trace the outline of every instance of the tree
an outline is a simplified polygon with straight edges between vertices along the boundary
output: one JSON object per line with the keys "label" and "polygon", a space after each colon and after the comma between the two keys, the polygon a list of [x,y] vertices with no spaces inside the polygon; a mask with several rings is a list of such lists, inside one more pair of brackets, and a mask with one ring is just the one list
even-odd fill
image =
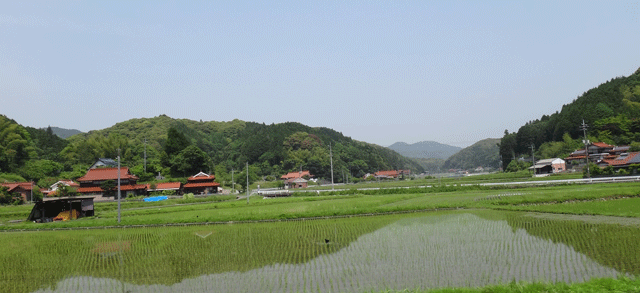
{"label": "tree", "polygon": [[[247,175],[247,170],[245,167],[242,171],[237,174],[237,177],[234,178],[236,182],[236,189],[241,189],[245,191],[246,191]],[[249,185],[250,185],[257,181],[259,178],[258,174],[259,168],[256,166],[249,165]]]}
{"label": "tree", "polygon": [[499,145],[499,150],[502,161],[502,167],[505,171],[512,160],[515,156],[515,151],[517,143],[516,142],[516,133],[509,134],[508,130],[505,130],[504,135]]}
{"label": "tree", "polygon": [[[64,197],[77,196],[78,194],[76,189],[72,187],[68,186],[64,184],[59,184],[55,192],[55,196],[58,197]],[[109,187],[112,188],[116,188],[114,187]]]}
{"label": "tree", "polygon": [[117,188],[116,183],[114,180],[105,180],[100,186],[100,187],[103,191],[103,195],[106,196],[115,196],[117,191],[116,188]]}
{"label": "tree", "polygon": [[51,177],[59,175],[63,169],[63,165],[57,162],[49,160],[29,160],[18,172],[25,178],[29,180],[38,181],[46,177]]}
{"label": "tree", "polygon": [[164,150],[170,159],[177,154],[186,148],[191,144],[189,140],[181,133],[173,127],[169,127],[167,134],[167,139],[164,146]]}
{"label": "tree", "polygon": [[186,176],[189,174],[195,174],[201,171],[207,171],[209,164],[210,160],[206,153],[196,146],[190,145],[178,153],[171,161],[171,171],[173,175],[180,176]]}

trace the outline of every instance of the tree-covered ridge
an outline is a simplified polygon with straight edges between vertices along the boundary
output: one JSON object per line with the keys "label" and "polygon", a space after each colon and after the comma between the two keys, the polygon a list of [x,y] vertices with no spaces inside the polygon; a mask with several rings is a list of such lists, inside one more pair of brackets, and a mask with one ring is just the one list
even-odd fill
{"label": "tree-covered ridge", "polygon": [[544,115],[539,119],[527,123],[519,128],[517,132],[510,133],[506,131],[500,143],[500,152],[504,169],[513,158],[523,155],[530,156],[532,144],[537,158],[564,157],[580,146],[583,135],[581,128],[583,121],[588,125],[588,138],[592,141],[601,141],[616,145],[627,145],[633,142],[640,142],[640,68],[635,73],[627,77],[616,77],[584,93],[569,104],[564,105],[560,111],[549,115]]}
{"label": "tree-covered ridge", "polygon": [[442,167],[444,170],[449,169],[463,169],[468,170],[480,167],[485,167],[498,168],[500,160],[498,143],[500,142],[500,139],[489,138],[477,142],[470,146],[461,150],[447,159],[444,163]]}
{"label": "tree-covered ridge", "polygon": [[[299,123],[291,122],[267,125],[263,123],[247,122],[236,120],[225,122],[210,121],[204,122],[185,119],[174,119],[164,115],[158,117],[134,119],[119,123],[109,128],[76,135],[68,139],[69,143],[60,153],[66,165],[88,165],[101,156],[115,158],[120,150],[123,165],[129,166],[134,173],[143,179],[151,179],[159,172],[164,175],[183,176],[194,170],[194,157],[207,157],[196,169],[202,171],[215,173],[222,182],[232,170],[242,170],[247,162],[256,176],[270,176],[277,177],[284,173],[302,168],[321,178],[330,178],[330,144],[333,157],[334,170],[339,173],[343,172],[359,177],[366,173],[389,169],[410,169],[416,172],[421,172],[423,168],[416,163],[386,148],[354,140],[328,128],[314,128]],[[143,162],[146,139],[147,172],[144,172]],[[194,146],[186,151],[189,146]]]}

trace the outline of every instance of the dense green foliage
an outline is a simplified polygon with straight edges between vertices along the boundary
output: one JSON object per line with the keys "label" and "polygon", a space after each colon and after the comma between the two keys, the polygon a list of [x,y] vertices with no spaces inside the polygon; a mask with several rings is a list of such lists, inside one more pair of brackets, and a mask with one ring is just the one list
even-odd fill
{"label": "dense green foliage", "polygon": [[[117,148],[121,148],[123,165],[136,168],[136,176],[149,177],[160,172],[165,175],[182,176],[198,171],[230,173],[232,169],[241,171],[247,162],[252,166],[257,167],[257,175],[277,178],[284,173],[302,168],[321,178],[330,178],[330,166],[329,143],[332,147],[334,168],[335,172],[350,172],[351,176],[360,177],[366,173],[389,169],[410,169],[416,172],[422,172],[422,166],[386,148],[354,140],[328,128],[314,128],[292,122],[267,125],[258,123],[235,120],[228,122],[200,122],[184,119],[173,119],[162,114],[161,117],[134,119],[120,123],[106,129],[84,133],[69,138],[70,144],[61,152],[68,164],[90,164],[99,157],[115,157]],[[186,163],[189,159],[184,156],[201,157],[201,154],[192,147],[188,154],[179,154],[190,145],[196,147],[211,159],[198,166]],[[142,164],[145,138],[147,142],[147,175],[140,173]],[[338,183],[340,178],[336,176]]]}
{"label": "dense green foliage", "polygon": [[527,123],[513,133],[506,132],[500,143],[500,152],[504,169],[513,158],[522,155],[530,156],[532,143],[535,149],[536,158],[564,157],[580,146],[583,135],[581,128],[583,121],[588,125],[588,139],[594,142],[601,141],[615,145],[626,145],[636,142],[640,142],[640,92],[640,69],[630,76],[614,78],[584,93],[569,104],[564,105],[560,111],[550,115],[544,115],[539,119]]}
{"label": "dense green foliage", "polygon": [[485,167],[498,168],[500,159],[498,143],[500,142],[500,139],[493,139],[489,138],[477,142],[470,146],[461,150],[450,157],[445,161],[442,167],[444,169],[463,169],[468,170],[480,167]]}
{"label": "dense green foliage", "polygon": [[16,171],[25,164],[28,160],[37,156],[36,151],[32,143],[30,134],[26,129],[13,120],[9,119],[5,115],[0,115],[0,172],[10,173]]}

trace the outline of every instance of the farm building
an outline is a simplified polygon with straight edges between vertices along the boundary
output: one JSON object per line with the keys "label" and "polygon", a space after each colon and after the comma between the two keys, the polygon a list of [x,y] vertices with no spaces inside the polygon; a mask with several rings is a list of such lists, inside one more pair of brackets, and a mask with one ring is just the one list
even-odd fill
{"label": "farm building", "polygon": [[287,174],[281,176],[281,179],[286,181],[287,180],[292,180],[298,178],[302,178],[306,176],[310,178],[315,177],[307,170],[303,171],[295,172],[291,172]]}
{"label": "farm building", "polygon": [[305,179],[301,177],[300,177],[293,179],[289,179],[285,181],[285,188],[307,188],[308,186],[308,180]]}
{"label": "farm building", "polygon": [[178,195],[182,193],[183,184],[180,182],[167,182],[163,183],[159,183],[155,184],[155,188],[150,188],[153,186],[149,184],[148,187],[147,191],[150,192],[158,192],[171,191],[175,194]]}
{"label": "farm building", "polygon": [[58,220],[72,219],[84,217],[89,217],[94,215],[94,206],[93,197],[67,197],[65,198],[46,198],[42,201],[36,202],[27,220],[41,223],[54,221],[60,219]]}
{"label": "farm building", "polygon": [[536,175],[545,174],[551,174],[561,172],[566,170],[566,165],[565,161],[559,158],[553,158],[551,159],[545,159],[537,161],[534,166],[529,167],[529,169],[532,169]]}
{"label": "farm building", "polygon": [[27,201],[31,201],[32,191],[34,185],[35,187],[35,182],[15,182],[11,183],[0,183],[0,186],[3,186],[7,188],[9,193],[20,195],[25,202]]}
{"label": "farm building", "polygon": [[207,194],[218,193],[218,188],[220,184],[214,181],[216,176],[207,174],[203,172],[199,172],[197,175],[192,176],[187,179],[188,182],[183,186],[183,193],[203,194]]}

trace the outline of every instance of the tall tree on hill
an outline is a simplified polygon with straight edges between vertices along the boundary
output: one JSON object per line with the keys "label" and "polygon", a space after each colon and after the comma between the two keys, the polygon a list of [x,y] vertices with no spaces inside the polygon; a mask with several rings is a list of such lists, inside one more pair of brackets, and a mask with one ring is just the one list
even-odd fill
{"label": "tall tree on hill", "polygon": [[189,140],[181,133],[173,127],[169,127],[167,135],[167,139],[165,143],[164,150],[169,157],[170,158],[183,150],[191,144]]}
{"label": "tall tree on hill", "polygon": [[184,149],[176,155],[171,159],[171,171],[174,176],[184,176],[193,175],[201,171],[209,172],[210,160],[206,153],[196,146],[190,145]]}

